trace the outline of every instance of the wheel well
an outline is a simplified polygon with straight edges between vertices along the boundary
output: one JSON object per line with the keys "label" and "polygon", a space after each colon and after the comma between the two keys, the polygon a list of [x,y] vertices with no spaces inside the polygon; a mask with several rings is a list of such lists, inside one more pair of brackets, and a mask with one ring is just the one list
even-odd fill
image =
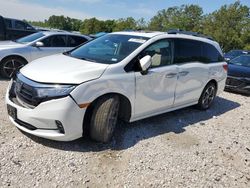
{"label": "wheel well", "polygon": [[89,132],[89,128],[91,117],[92,112],[94,108],[96,102],[101,98],[106,96],[110,96],[115,95],[119,96],[120,103],[119,114],[119,119],[120,119],[127,122],[129,121],[131,116],[132,108],[131,104],[128,98],[125,96],[121,94],[117,93],[110,93],[103,95],[97,98],[92,102],[91,103],[87,108],[85,114],[83,124],[83,130],[84,136],[87,136],[87,133],[86,135],[84,134]]}
{"label": "wheel well", "polygon": [[25,58],[19,55],[10,55],[5,57],[1,60],[1,64],[5,59],[12,57],[13,57],[21,59],[27,64],[28,62]]}

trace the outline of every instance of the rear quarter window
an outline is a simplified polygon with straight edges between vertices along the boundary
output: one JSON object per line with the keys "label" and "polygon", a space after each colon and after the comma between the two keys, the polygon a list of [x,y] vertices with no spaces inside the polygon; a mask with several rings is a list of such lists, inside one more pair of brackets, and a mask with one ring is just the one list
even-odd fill
{"label": "rear quarter window", "polygon": [[225,59],[223,57],[216,48],[212,45],[207,43],[203,43],[203,51],[204,61],[207,63],[217,62],[221,62]]}
{"label": "rear quarter window", "polygon": [[14,27],[15,29],[24,30],[27,28],[26,24],[24,22],[16,20],[14,23]]}

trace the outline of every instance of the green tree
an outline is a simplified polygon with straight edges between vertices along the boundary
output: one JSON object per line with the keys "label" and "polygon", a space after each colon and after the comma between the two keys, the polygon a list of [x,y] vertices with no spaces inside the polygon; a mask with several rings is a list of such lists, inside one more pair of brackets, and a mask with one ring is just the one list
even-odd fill
{"label": "green tree", "polygon": [[115,20],[106,20],[105,22],[104,20],[103,27],[103,31],[106,32],[112,32],[115,25]]}
{"label": "green tree", "polygon": [[150,30],[155,30],[166,31],[170,29],[179,29],[191,31],[195,31],[200,28],[202,17],[203,12],[202,8],[197,5],[183,5],[179,7],[171,7],[167,9],[160,10],[157,14],[156,16],[155,16],[150,20],[149,27]]}
{"label": "green tree", "polygon": [[45,21],[26,21],[33,26],[42,27],[47,28],[45,27],[49,27],[49,26],[47,22],[47,20],[43,20]]}
{"label": "green tree", "polygon": [[148,24],[144,18],[141,18],[137,20],[136,23],[136,28],[139,30],[146,30],[148,28]]}
{"label": "green tree", "polygon": [[68,20],[70,21],[71,29],[69,30],[75,31],[79,31],[82,23],[82,21],[78,19],[70,19],[72,20]]}
{"label": "green tree", "polygon": [[127,17],[129,18],[123,19],[123,18],[116,20],[115,25],[113,29],[113,31],[118,31],[131,30],[135,30],[137,25],[135,19],[131,17]]}
{"label": "green tree", "polygon": [[224,51],[228,51],[232,49],[236,49],[249,48],[250,44],[250,24],[249,11],[249,7],[241,5],[239,1],[238,1],[233,4],[229,5],[224,5],[218,10],[206,16],[203,23],[203,31],[205,34],[213,36],[221,45]]}
{"label": "green tree", "polygon": [[91,18],[89,19],[85,19],[82,23],[80,28],[80,32],[84,34],[93,34],[103,31],[105,29],[104,25],[104,21],[101,21],[95,18]]}
{"label": "green tree", "polygon": [[48,24],[51,28],[55,28],[63,30],[69,30],[71,29],[70,24],[70,19],[71,18],[62,16],[58,16],[52,15],[54,16],[50,16],[48,20]]}
{"label": "green tree", "polygon": [[184,30],[200,32],[211,36],[220,43],[224,51],[228,51],[232,49],[243,49],[250,50],[250,8],[241,4],[240,1],[236,1],[235,3],[223,6],[218,10],[204,16],[202,8],[197,5],[186,5],[171,7],[161,10],[147,23],[144,18],[137,20],[131,17],[118,19],[119,20],[99,20],[95,18],[86,19],[82,21],[80,20],[62,16],[57,16],[53,15],[43,22],[38,21],[28,22],[35,26],[55,28],[65,30],[69,30],[80,31],[85,34],[92,34],[103,31],[108,32],[128,30],[148,30],[165,31],[176,28]]}

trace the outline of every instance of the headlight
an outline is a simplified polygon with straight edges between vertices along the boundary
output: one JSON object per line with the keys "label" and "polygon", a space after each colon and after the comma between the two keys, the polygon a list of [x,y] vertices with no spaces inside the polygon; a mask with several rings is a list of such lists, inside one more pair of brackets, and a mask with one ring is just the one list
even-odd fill
{"label": "headlight", "polygon": [[68,95],[69,95],[69,93],[77,86],[67,85],[55,85],[52,87],[39,87],[34,89],[36,89],[36,93],[38,98],[53,98],[64,97]]}

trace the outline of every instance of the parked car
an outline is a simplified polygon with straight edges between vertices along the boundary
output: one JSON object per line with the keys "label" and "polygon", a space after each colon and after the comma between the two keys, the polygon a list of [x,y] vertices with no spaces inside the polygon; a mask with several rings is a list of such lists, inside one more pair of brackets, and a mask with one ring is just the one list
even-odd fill
{"label": "parked car", "polygon": [[55,54],[64,52],[70,50],[79,45],[82,44],[91,39],[90,37],[66,32],[39,32],[19,39],[14,41],[4,41],[0,42],[0,72],[2,77],[9,78],[19,69],[29,62],[42,57]]}
{"label": "parked car", "polygon": [[230,51],[224,55],[224,57],[226,61],[230,61],[230,60],[235,58],[239,56],[249,54],[249,51],[243,50],[232,50]]}
{"label": "parked car", "polygon": [[67,53],[46,57],[35,61],[22,68],[12,81],[6,95],[6,102],[10,120],[20,129],[30,134],[45,138],[62,141],[74,140],[88,133],[93,140],[107,142],[111,139],[118,119],[131,122],[159,114],[194,105],[204,110],[208,109],[212,104],[216,95],[224,90],[227,73],[227,64],[224,60],[222,52],[218,43],[210,39],[178,33],[172,34],[157,32],[118,32],[105,35]]}
{"label": "parked car", "polygon": [[247,94],[250,94],[250,55],[242,55],[242,56],[232,59],[228,64],[228,77],[226,83],[226,90],[230,91],[234,91]]}
{"label": "parked car", "polygon": [[5,18],[1,16],[0,17],[0,41],[5,40],[14,40],[37,32],[37,31],[34,27],[27,23],[23,21],[15,19],[9,18]]}

